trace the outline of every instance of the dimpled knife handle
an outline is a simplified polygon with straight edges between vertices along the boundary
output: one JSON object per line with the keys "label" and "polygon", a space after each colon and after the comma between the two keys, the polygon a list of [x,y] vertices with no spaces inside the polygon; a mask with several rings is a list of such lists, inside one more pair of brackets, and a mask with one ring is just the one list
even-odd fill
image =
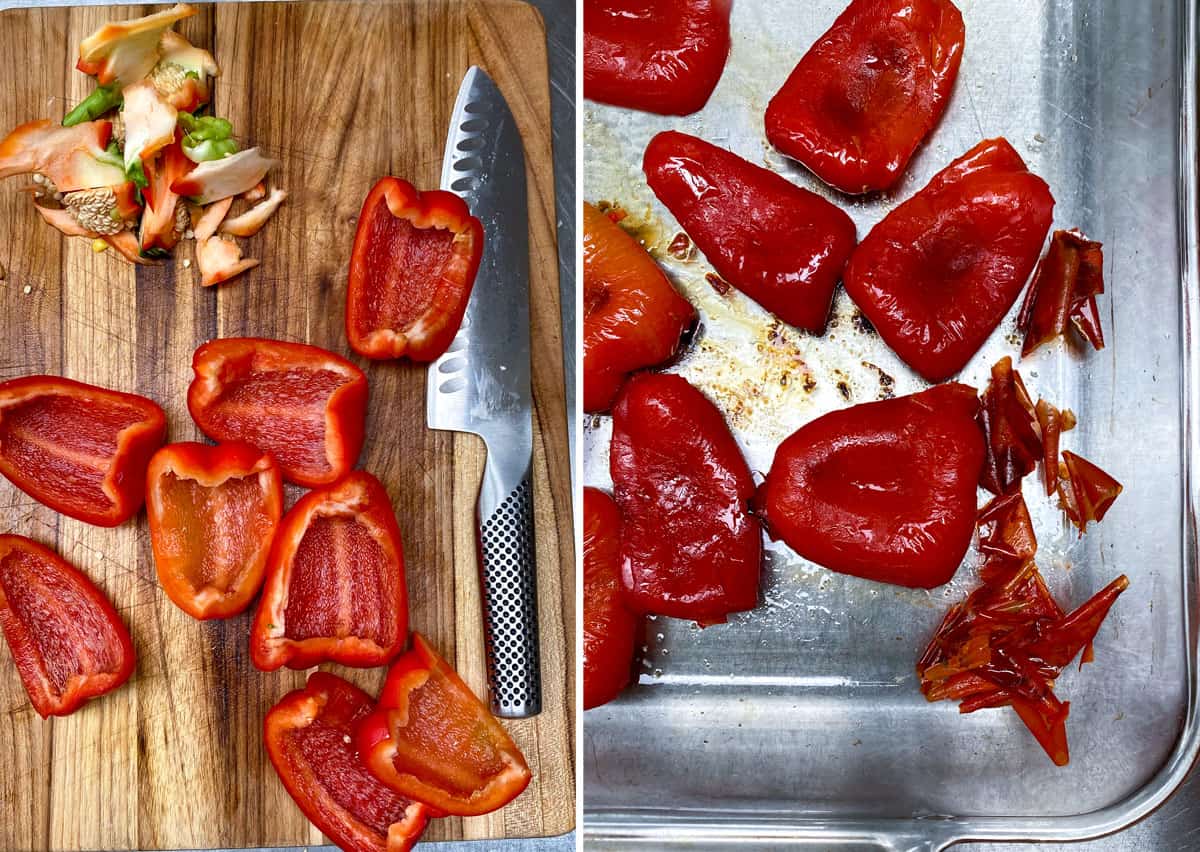
{"label": "dimpled knife handle", "polygon": [[483,614],[492,713],[503,718],[524,718],[538,714],[541,709],[541,685],[532,486],[527,475],[490,516],[482,521],[480,529]]}

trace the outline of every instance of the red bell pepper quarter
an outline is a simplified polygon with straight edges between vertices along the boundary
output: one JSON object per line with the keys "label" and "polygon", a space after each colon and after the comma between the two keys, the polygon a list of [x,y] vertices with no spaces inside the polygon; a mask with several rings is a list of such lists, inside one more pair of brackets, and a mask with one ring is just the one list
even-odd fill
{"label": "red bell pepper quarter", "polygon": [[1095,298],[1104,292],[1102,244],[1088,239],[1076,230],[1069,231],[1059,230],[1054,233],[1047,255],[1043,258],[1029,287],[1018,318],[1018,328],[1025,333],[1021,356],[1027,356],[1042,345],[1057,337],[1067,335],[1068,324],[1073,324],[1084,338],[1098,351],[1105,345]]}
{"label": "red bell pepper quarter", "polygon": [[349,272],[345,321],[348,340],[354,351],[373,360],[406,357],[421,362],[434,361],[446,351],[461,325],[482,255],[484,236],[481,222],[470,214],[465,202],[453,193],[440,190],[418,191],[408,182],[387,176],[377,182],[364,201],[356,231]]}
{"label": "red bell pepper quarter", "polygon": [[675,356],[685,331],[696,321],[696,309],[676,291],[667,277],[641,245],[599,208],[585,202],[583,206],[584,240],[583,310],[584,314],[584,410],[590,413],[608,411],[627,375],[636,370],[666,362]]}
{"label": "red bell pepper quarter", "polygon": [[386,490],[374,476],[357,470],[333,485],[306,493],[283,518],[268,559],[267,576],[251,630],[250,646],[252,663],[261,670],[272,671],[284,665],[301,670],[326,661],[363,668],[385,665],[402,650],[407,637],[408,607],[401,534]]}
{"label": "red bell pepper quarter", "polygon": [[620,559],[626,600],[634,611],[691,619],[705,626],[725,621],[728,613],[752,609],[757,605],[762,543],[760,525],[747,509],[755,488],[746,462],[719,409],[681,376],[669,374],[640,374],[629,379],[614,409],[610,463],[615,498],[622,514]]}
{"label": "red bell pepper quarter", "polygon": [[957,75],[964,44],[964,27],[960,12],[950,0],[853,0],[832,26],[805,54],[777,94],[771,99],[765,117],[767,138],[778,150],[800,161],[826,183],[849,194],[890,188],[902,174],[915,150],[942,116]]}
{"label": "red bell pepper quarter", "polygon": [[1078,529],[1081,537],[1088,522],[1100,522],[1124,488],[1119,482],[1088,460],[1068,451],[1063,451],[1059,474],[1058,491],[1062,507],[1070,520]]}
{"label": "red bell pepper quarter", "polygon": [[755,499],[755,508],[773,539],[778,537],[803,557],[841,573],[909,587],[932,588],[950,581],[971,544],[976,518],[976,489],[984,459],[984,437],[976,419],[980,407],[973,388],[951,382],[914,395],[858,405],[826,414],[800,428],[780,445],[770,470]]}
{"label": "red bell pepper quarter", "polygon": [[670,211],[723,278],[784,321],[819,335],[824,331],[836,285],[856,242],[855,226],[849,216],[828,201],[772,172],[700,139],[673,131],[656,134],[645,151],[643,165],[649,186]]}
{"label": "red bell pepper quarter", "polygon": [[1028,171],[1017,152],[1003,139],[986,140],[939,172],[925,188],[890,212],[857,247],[843,274],[847,292],[898,356],[928,381],[939,382],[955,374],[966,364],[1008,312],[1033,269],[1052,219],[1053,199],[1045,182]]}
{"label": "red bell pepper quarter", "polygon": [[668,115],[687,115],[704,107],[721,76],[731,45],[729,21],[733,0],[585,0],[583,51],[584,96],[592,101]]}
{"label": "red bell pepper quarter", "polygon": [[431,809],[393,792],[370,774],[357,755],[351,740],[357,723],[374,711],[375,704],[368,694],[339,677],[322,671],[310,674],[305,688],[289,693],[268,712],[264,724],[264,741],[271,761],[284,786],[308,819],[345,852],[408,852],[426,828]]}
{"label": "red bell pepper quarter", "polygon": [[0,623],[19,675],[35,709],[41,717],[70,715],[88,700],[114,690],[128,680],[135,667],[135,656],[130,635],[113,606],[85,575],[47,547],[18,535],[0,535]]}
{"label": "red bell pepper quarter", "polygon": [[355,739],[359,755],[374,776],[401,795],[425,803],[440,813],[465,816],[485,814],[506,805],[526,788],[532,776],[525,759],[507,732],[448,664],[430,647],[421,634],[413,633],[413,648],[391,666],[376,709],[358,725]]}
{"label": "red bell pepper quarter", "polygon": [[620,535],[621,516],[614,501],[604,492],[594,488],[585,488],[583,508],[583,632],[584,674],[583,705],[585,710],[602,705],[615,698],[630,682],[636,643],[641,621],[625,606],[621,584]]}
{"label": "red bell pepper quarter", "polygon": [[166,422],[163,410],[149,399],[53,376],[32,376],[0,383],[0,472],[25,493],[62,514],[99,526],[114,527],[126,521],[140,509],[144,498],[146,469],[150,458],[166,437]]}
{"label": "red bell pepper quarter", "polygon": [[195,377],[188,390],[188,409],[199,428],[213,440],[245,442],[273,455],[287,481],[310,488],[334,483],[353,468],[363,445],[368,383],[363,372],[348,360],[316,346],[255,338],[231,338],[210,341],[197,349],[192,360]]}
{"label": "red bell pepper quarter", "polygon": [[165,593],[182,610],[197,619],[225,618],[245,610],[262,584],[268,555],[282,514],[282,477],[274,459],[248,444],[230,443],[214,446],[196,443],[177,443],[161,448],[150,461],[147,477],[147,513],[158,578]]}

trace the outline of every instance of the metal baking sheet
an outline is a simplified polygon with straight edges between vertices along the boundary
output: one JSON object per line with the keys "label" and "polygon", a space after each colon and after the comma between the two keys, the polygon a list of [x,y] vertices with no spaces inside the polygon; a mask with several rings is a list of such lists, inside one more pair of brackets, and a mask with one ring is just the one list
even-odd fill
{"label": "metal baking sheet", "polygon": [[[895,588],[825,571],[777,544],[767,544],[759,608],[707,629],[666,617],[649,620],[641,677],[620,699],[584,715],[585,838],[596,850],[706,842],[933,849],[964,839],[1075,839],[1113,832],[1151,810],[1179,784],[1197,753],[1195,491],[1189,463],[1196,446],[1195,337],[1190,325],[1197,303],[1195,193],[1195,8],[1183,1],[1051,0],[1034,4],[959,0],[968,31],[962,67],[947,113],[894,191],[861,198],[840,196],[767,144],[761,119],[767,103],[801,55],[845,7],[842,0],[819,0],[782,10],[768,0],[734,0],[730,61],[709,105],[693,117],[661,117],[584,102],[584,199],[617,203],[629,213],[627,221],[701,313],[702,329],[690,349],[674,367],[722,408],[754,471],[766,472],[780,440],[824,411],[925,387],[882,343],[839,290],[829,333],[819,339],[779,323],[735,290],[720,296],[704,278],[712,270],[701,255],[681,262],[665,251],[680,227],[644,184],[640,154],[655,132],[674,128],[702,136],[834,200],[855,219],[860,236],[946,164],[985,137],[1006,136],[1057,198],[1054,228],[1078,227],[1104,243],[1107,293],[1100,304],[1109,346],[1099,354],[1049,346],[1019,364],[1031,392],[1078,413],[1080,424],[1063,446],[1096,461],[1126,485],[1108,518],[1080,540],[1030,477],[1026,494],[1041,545],[1039,564],[1057,598],[1074,607],[1122,571],[1133,581],[1097,638],[1095,664],[1063,672],[1056,692],[1070,703],[1070,766],[1056,768],[1008,709],[960,715],[952,702],[928,704],[919,692],[913,664],[946,608],[974,586],[973,551],[952,583],[929,592]],[[609,417],[585,417],[583,482],[608,489]],[[980,388],[998,357],[1018,354],[1013,312],[958,378]]]}

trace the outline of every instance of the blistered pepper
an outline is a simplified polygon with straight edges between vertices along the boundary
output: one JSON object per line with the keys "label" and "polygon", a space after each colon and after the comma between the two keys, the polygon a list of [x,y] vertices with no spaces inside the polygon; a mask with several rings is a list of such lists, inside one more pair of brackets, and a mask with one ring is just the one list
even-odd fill
{"label": "blistered pepper", "polygon": [[435,361],[449,346],[462,322],[482,255],[484,236],[482,226],[457,194],[441,190],[417,191],[409,182],[388,176],[378,181],[365,199],[358,222],[349,270],[345,321],[349,345],[359,354],[372,359],[407,358],[423,362]]}
{"label": "blistered pepper", "polygon": [[135,656],[129,632],[110,602],[85,575],[49,548],[18,535],[0,535],[0,624],[24,686],[37,713],[43,717],[69,715],[87,701],[117,688],[129,678],[135,667]]}
{"label": "blistered pepper", "polygon": [[180,608],[196,619],[224,618],[244,611],[262,584],[268,556],[282,512],[282,478],[274,459],[248,444],[228,443],[212,446],[196,443],[177,443],[161,448],[151,460],[147,477],[147,513],[158,578],[165,593]]}
{"label": "blistered pepper", "polygon": [[289,794],[311,822],[345,852],[406,852],[417,842],[429,819],[430,809],[389,789],[370,774],[359,758],[351,741],[356,725],[376,707],[369,695],[337,676],[322,671],[311,674],[304,689],[290,692],[267,713],[264,724],[264,740],[270,760]]}
{"label": "blistered pepper", "polygon": [[620,539],[620,513],[611,497],[596,488],[585,488],[583,507],[583,678],[583,706],[585,710],[602,705],[615,698],[630,681],[640,619],[625,606],[621,584]]}
{"label": "blistered pepper", "polygon": [[355,740],[360,757],[375,777],[400,794],[431,806],[441,813],[465,816],[485,814],[506,805],[526,788],[532,776],[523,755],[502,726],[449,665],[428,644],[420,634],[413,633],[413,648],[391,666],[376,709],[358,725]]}
{"label": "blistered pepper", "polygon": [[368,381],[359,367],[338,355],[311,345],[255,338],[230,338],[210,341],[197,349],[192,360],[195,377],[188,390],[188,409],[202,432],[217,441],[243,441],[273,455],[286,480],[309,488],[334,483],[354,467],[363,444]]}
{"label": "blistered pepper", "polygon": [[0,473],[33,498],[61,513],[97,526],[115,527],[132,517],[143,504],[146,470],[150,457],[165,439],[166,423],[162,409],[149,399],[53,376],[33,376],[0,383]]}
{"label": "blistered pepper", "polygon": [[403,649],[407,634],[408,608],[401,535],[387,492],[375,477],[357,470],[331,486],[309,492],[283,517],[269,556],[266,579],[251,630],[250,645],[252,663],[261,670],[270,671],[285,666],[299,670],[327,661],[368,668],[387,664]]}

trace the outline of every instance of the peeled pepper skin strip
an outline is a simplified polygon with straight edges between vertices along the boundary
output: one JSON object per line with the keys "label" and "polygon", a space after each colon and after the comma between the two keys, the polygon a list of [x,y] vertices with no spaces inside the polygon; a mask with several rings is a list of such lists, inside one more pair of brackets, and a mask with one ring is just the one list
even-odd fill
{"label": "peeled pepper skin strip", "polygon": [[134,671],[135,657],[129,632],[110,602],[85,575],[47,547],[18,535],[0,535],[0,626],[10,649],[19,675],[35,709],[41,717],[69,715],[87,701],[121,686]]}
{"label": "peeled pepper skin strip", "polygon": [[166,438],[166,419],[160,406],[148,399],[54,376],[32,376],[0,383],[0,472],[22,491],[58,512],[97,526],[114,527],[131,518],[143,504],[146,470],[150,457]]}
{"label": "peeled pepper skin strip", "polygon": [[1028,288],[1018,316],[1018,328],[1025,334],[1021,357],[1028,356],[1041,346],[1067,333],[1069,323],[1073,323],[1084,338],[1098,351],[1105,346],[1095,298],[1104,292],[1102,244],[1089,239],[1077,230],[1058,230],[1052,236],[1048,252],[1040,262]]}
{"label": "peeled pepper skin strip", "polygon": [[1088,522],[1102,520],[1123,489],[1120,483],[1104,471],[1086,459],[1068,451],[1063,451],[1059,474],[1058,491],[1062,507],[1070,520],[1078,528],[1080,538]]}

